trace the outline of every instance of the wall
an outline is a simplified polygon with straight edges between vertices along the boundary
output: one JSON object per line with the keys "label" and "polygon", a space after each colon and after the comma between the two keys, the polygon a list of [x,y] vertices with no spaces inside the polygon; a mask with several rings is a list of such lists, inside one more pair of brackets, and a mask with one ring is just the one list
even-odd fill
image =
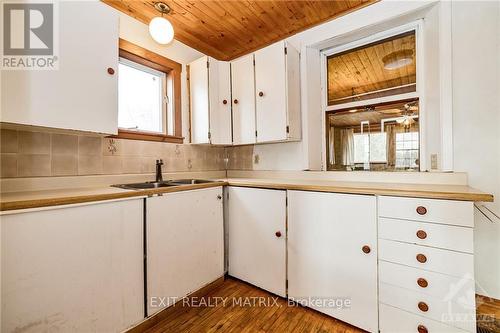
{"label": "wall", "polygon": [[[455,171],[463,171],[468,173],[470,186],[495,194],[496,203],[483,204],[500,217],[500,63],[500,2],[452,2],[453,70],[453,147]],[[476,274],[478,285],[478,291],[500,300],[500,220],[483,208],[482,209],[494,222],[489,220],[475,208],[475,227]]]}
{"label": "wall", "polygon": [[[323,123],[324,117],[321,102],[322,98],[320,73],[321,67],[319,50],[332,46],[342,40],[351,40],[425,17],[432,27],[423,33],[430,36],[428,48],[435,54],[425,54],[431,61],[426,66],[426,73],[434,74],[433,78],[436,87],[433,91],[439,91],[439,77],[437,72],[439,58],[436,54],[439,50],[433,42],[438,36],[438,6],[432,7],[435,1],[381,1],[377,3],[322,24],[290,37],[288,41],[301,51],[301,94],[302,128],[303,140],[298,143],[289,143],[262,145],[256,145],[253,153],[259,155],[259,164],[254,164],[254,170],[320,170],[324,165],[322,149],[325,141]],[[431,112],[427,120],[429,130],[427,160],[431,153],[441,154],[440,118],[439,109],[439,92],[432,98],[426,108]]]}
{"label": "wall", "polygon": [[186,65],[205,55],[198,51],[176,40],[167,45],[161,45],[157,43],[150,37],[149,33],[148,26],[141,22],[119,11],[120,15],[120,27],[119,32],[120,38],[127,40],[131,42],[168,58],[182,64],[183,69],[181,76],[181,89],[182,111],[183,136],[188,138],[189,132],[189,103],[186,70]]}
{"label": "wall", "polygon": [[[155,159],[163,159],[164,163],[163,170],[167,172],[172,171],[199,171],[226,170],[226,153],[223,147],[185,145],[143,141],[104,138],[96,135],[83,135],[76,133],[67,134],[55,133],[48,131],[27,131],[7,129],[1,129],[0,156],[1,163],[0,172],[1,178],[59,176],[127,174],[139,174],[155,172]],[[245,167],[244,158],[233,159],[236,167]]]}

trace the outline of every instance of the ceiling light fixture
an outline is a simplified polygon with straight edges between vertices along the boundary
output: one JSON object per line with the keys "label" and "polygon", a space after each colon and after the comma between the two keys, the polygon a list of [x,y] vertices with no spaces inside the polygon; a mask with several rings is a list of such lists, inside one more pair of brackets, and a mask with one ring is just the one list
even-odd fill
{"label": "ceiling light fixture", "polygon": [[396,51],[384,56],[382,60],[385,69],[390,70],[398,69],[408,65],[413,62],[413,51],[409,49],[405,49],[403,50]]}
{"label": "ceiling light fixture", "polygon": [[156,2],[153,7],[161,13],[161,17],[156,17],[151,20],[149,24],[149,32],[151,36],[157,43],[162,44],[168,44],[173,40],[174,36],[174,30],[172,25],[167,19],[163,17],[163,14],[167,14],[171,11],[170,7],[166,4],[162,2]]}

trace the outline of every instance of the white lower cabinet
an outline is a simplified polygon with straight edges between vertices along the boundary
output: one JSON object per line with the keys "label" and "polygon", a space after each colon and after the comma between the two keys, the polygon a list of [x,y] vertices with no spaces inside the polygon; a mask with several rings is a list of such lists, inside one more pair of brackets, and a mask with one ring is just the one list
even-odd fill
{"label": "white lower cabinet", "polygon": [[229,263],[228,269],[230,275],[252,284],[282,297],[286,297],[286,191],[238,187],[228,187],[228,213]]}
{"label": "white lower cabinet", "polygon": [[300,303],[370,332],[378,332],[377,293],[377,243],[376,198],[372,196],[298,191],[288,191],[288,297]]}
{"label": "white lower cabinet", "polygon": [[143,319],[144,310],[143,281],[143,198],[119,201],[94,203],[75,206],[55,207],[4,214],[0,216],[1,230],[1,332],[120,332],[132,326]]}
{"label": "white lower cabinet", "polygon": [[189,294],[216,280],[224,275],[224,239],[223,220],[222,187],[212,188],[164,194],[146,199],[147,266],[147,287],[148,315],[151,315]]}
{"label": "white lower cabinet", "polygon": [[379,290],[380,328],[381,332],[476,332],[476,316],[473,241],[473,202],[391,197],[380,196],[378,200],[379,252]]}

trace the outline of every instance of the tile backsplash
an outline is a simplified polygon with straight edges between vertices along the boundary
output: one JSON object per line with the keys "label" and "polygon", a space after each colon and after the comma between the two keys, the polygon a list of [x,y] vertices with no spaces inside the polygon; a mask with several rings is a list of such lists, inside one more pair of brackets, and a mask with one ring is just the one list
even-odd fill
{"label": "tile backsplash", "polygon": [[1,153],[1,163],[0,170],[1,178],[55,176],[126,174],[151,173],[155,171],[155,159],[163,159],[164,163],[163,170],[167,172],[178,171],[211,171],[231,169],[252,169],[253,146],[231,147],[226,148],[204,145],[193,145],[106,138],[98,136],[75,134],[63,134],[38,131],[32,131],[1,129],[0,149]]}

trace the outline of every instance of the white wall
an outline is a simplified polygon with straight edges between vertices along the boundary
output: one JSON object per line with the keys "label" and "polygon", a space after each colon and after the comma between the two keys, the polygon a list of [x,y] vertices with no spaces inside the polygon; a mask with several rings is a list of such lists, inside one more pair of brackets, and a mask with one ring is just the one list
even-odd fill
{"label": "white wall", "polygon": [[[453,131],[454,163],[455,171],[464,171],[468,173],[470,186],[495,195],[496,202],[484,205],[500,216],[500,19],[500,3],[496,1],[487,2],[467,1],[466,2],[452,2],[453,80]],[[496,218],[496,222],[491,222],[475,208],[475,267],[479,293],[485,293],[500,300],[500,219]],[[495,221],[493,214],[488,215]]]}
{"label": "white wall", "polygon": [[[350,34],[364,36],[418,19],[427,15],[435,1],[391,1],[383,0],[379,2],[317,26],[290,37],[288,41],[301,51],[301,92],[302,128],[303,140],[298,143],[290,143],[259,145],[255,145],[254,154],[259,154],[259,164],[254,164],[254,170],[303,170],[307,169],[320,170],[324,156],[321,149],[325,143],[325,137],[323,120],[324,114],[321,105],[322,94],[321,90],[320,63],[319,50],[331,45],[333,40],[339,40]],[[440,137],[439,118],[439,108],[432,103],[439,103],[439,97],[430,100],[432,116],[428,118],[430,126],[428,158],[431,152],[440,155]],[[436,10],[429,18],[430,25],[434,27],[423,33],[430,34],[437,38],[437,15]],[[428,49],[438,52],[434,44]],[[435,74],[432,64],[427,70]],[[435,75],[435,80],[439,80],[439,75]],[[434,56],[435,61],[440,60]]]}
{"label": "white wall", "polygon": [[182,111],[182,118],[183,136],[188,138],[189,122],[189,101],[187,92],[186,65],[194,60],[204,56],[204,54],[176,40],[167,45],[162,45],[155,42],[149,34],[147,25],[121,12],[120,13],[120,27],[119,32],[120,38],[127,40],[133,43],[157,53],[177,62],[183,64],[183,70],[181,76],[181,89]]}

